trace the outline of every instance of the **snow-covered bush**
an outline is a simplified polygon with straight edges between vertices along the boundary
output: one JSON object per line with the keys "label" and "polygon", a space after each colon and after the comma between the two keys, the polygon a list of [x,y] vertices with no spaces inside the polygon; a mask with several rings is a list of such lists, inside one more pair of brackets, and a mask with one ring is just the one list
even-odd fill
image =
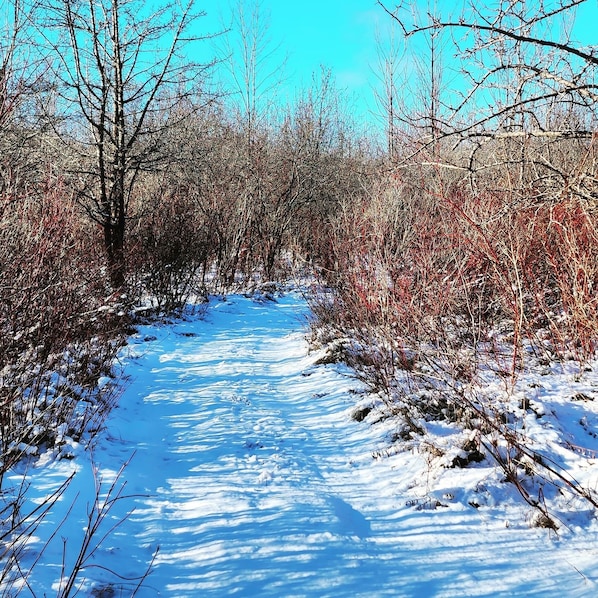
{"label": "snow-covered bush", "polygon": [[[598,276],[595,257],[598,252],[598,216],[588,203],[568,194],[550,201],[522,200],[507,190],[508,173],[497,171],[473,188],[453,173],[445,174],[422,164],[381,179],[366,200],[356,202],[336,219],[331,238],[333,271],[325,275],[326,292],[318,291],[312,298],[315,339],[324,339],[335,355],[350,364],[360,378],[380,396],[389,414],[408,421],[408,437],[419,430],[425,434],[426,422],[444,420],[481,434],[480,450],[494,459],[528,502],[550,519],[545,506],[519,479],[523,467],[512,455],[526,455],[533,462],[537,455],[527,447],[527,437],[519,432],[521,419],[512,415],[517,380],[523,372],[544,362],[545,366],[574,358],[580,371],[594,355],[598,333],[598,305],[595,300]],[[534,469],[558,488],[563,483],[596,506],[596,496],[567,478],[560,465],[536,460]],[[489,190],[502,174],[504,191]],[[469,464],[469,455],[460,456],[461,461]]]}
{"label": "snow-covered bush", "polygon": [[13,463],[24,455],[35,455],[41,446],[52,447],[63,442],[66,435],[77,438],[106,408],[111,399],[109,385],[99,392],[98,381],[111,375],[112,362],[121,332],[123,320],[117,300],[105,297],[105,281],[92,239],[64,187],[59,183],[23,198],[7,197],[0,198],[0,377],[0,476]]}

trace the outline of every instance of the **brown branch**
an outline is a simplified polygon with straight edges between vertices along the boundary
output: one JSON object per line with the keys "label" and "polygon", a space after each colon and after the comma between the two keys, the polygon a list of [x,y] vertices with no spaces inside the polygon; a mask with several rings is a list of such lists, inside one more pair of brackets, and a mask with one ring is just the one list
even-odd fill
{"label": "brown branch", "polygon": [[[468,22],[464,20],[454,21],[443,21],[434,18],[432,24],[424,26],[415,26],[411,28],[406,27],[404,21],[394,12],[387,8],[381,0],[376,3],[393,19],[399,24],[405,36],[408,37],[431,30],[459,28],[476,31],[483,31],[499,35],[516,41],[538,46],[543,46],[558,50],[578,57],[591,64],[598,65],[598,57],[592,53],[586,52],[569,44],[557,42],[528,35],[520,34],[515,31],[492,25],[486,25]],[[553,16],[580,3],[584,0],[579,0],[550,14]],[[532,20],[532,23],[539,22],[540,18]]]}

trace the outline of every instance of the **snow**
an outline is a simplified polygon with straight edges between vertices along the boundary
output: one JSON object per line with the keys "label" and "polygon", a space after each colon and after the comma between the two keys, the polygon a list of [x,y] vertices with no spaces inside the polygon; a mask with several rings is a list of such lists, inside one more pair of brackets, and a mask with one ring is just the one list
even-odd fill
{"label": "snow", "polygon": [[[317,365],[319,353],[309,351],[304,330],[307,307],[300,295],[292,292],[271,301],[238,296],[212,300],[204,317],[188,316],[173,322],[140,327],[119,356],[126,379],[124,392],[90,451],[69,440],[64,455],[43,455],[28,463],[25,510],[41,503],[73,473],[73,480],[36,530],[18,564],[24,569],[34,566],[21,595],[50,596],[61,590],[61,565],[69,576],[88,527],[94,523],[94,504],[106,507],[76,586],[83,596],[103,597],[288,596],[595,596],[598,589],[598,524],[588,505],[569,497],[566,524],[558,532],[530,525],[532,512],[510,484],[504,483],[500,469],[488,460],[461,469],[448,467],[455,454],[438,450],[453,445],[456,431],[442,422],[428,424],[430,444],[395,446],[390,439],[397,424],[390,419],[380,421],[374,409],[361,423],[351,417],[357,405],[369,400],[360,384],[341,365]],[[573,446],[580,429],[598,432],[598,417],[582,399],[573,403],[556,376],[552,382],[543,377],[530,407],[559,413],[560,430],[546,417],[528,417],[530,433],[538,444],[555,441],[554,434],[569,434]],[[563,448],[562,457],[585,482],[598,481],[596,458]],[[4,483],[19,488],[25,464],[18,466]],[[577,386],[591,393],[595,387],[581,380]],[[588,435],[592,451],[598,449],[594,436]],[[460,432],[466,441],[472,432]]]}

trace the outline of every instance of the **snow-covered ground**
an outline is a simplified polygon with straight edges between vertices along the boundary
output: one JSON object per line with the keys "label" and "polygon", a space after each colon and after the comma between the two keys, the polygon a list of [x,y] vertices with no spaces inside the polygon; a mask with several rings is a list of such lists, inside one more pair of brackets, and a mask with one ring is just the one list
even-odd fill
{"label": "snow-covered ground", "polygon": [[[598,524],[584,504],[558,532],[530,526],[530,509],[509,484],[504,483],[496,465],[487,461],[462,469],[437,467],[433,452],[389,450],[393,422],[358,422],[351,418],[363,390],[339,365],[316,365],[318,354],[309,353],[303,326],[307,308],[300,295],[290,293],[271,303],[240,296],[212,300],[207,314],[166,324],[141,327],[122,352],[122,366],[127,378],[125,391],[91,452],[72,446],[75,459],[41,458],[29,472],[26,509],[48,495],[75,471],[74,479],[49,516],[42,521],[20,564],[25,570],[37,560],[22,595],[53,596],[59,591],[61,575],[68,576],[81,546],[99,481],[100,501],[115,481],[111,497],[121,494],[102,519],[79,578],[80,596],[103,598],[136,595],[140,597],[267,596],[370,596],[598,596]],[[595,455],[583,456],[588,469],[598,468]],[[150,573],[138,589],[139,577],[150,567]],[[18,485],[20,473],[15,471],[9,480]],[[438,443],[445,432],[438,426]]]}

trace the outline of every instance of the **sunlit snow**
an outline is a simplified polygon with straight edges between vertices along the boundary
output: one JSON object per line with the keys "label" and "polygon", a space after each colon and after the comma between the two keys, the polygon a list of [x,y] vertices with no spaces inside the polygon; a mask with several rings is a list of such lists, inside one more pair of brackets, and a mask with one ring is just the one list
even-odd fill
{"label": "sunlit snow", "polygon": [[[396,596],[598,596],[598,525],[587,509],[571,519],[571,529],[558,533],[528,525],[528,507],[501,477],[494,464],[487,462],[464,469],[441,469],[430,466],[430,456],[418,451],[388,451],[392,422],[357,422],[351,417],[363,389],[340,365],[315,365],[318,355],[309,352],[304,329],[307,307],[299,294],[289,293],[273,302],[258,302],[242,295],[213,300],[204,318],[190,316],[172,323],[140,327],[121,354],[126,391],[91,451],[77,450],[75,459],[40,462],[30,474],[29,502],[39,501],[74,471],[78,471],[64,496],[36,531],[21,564],[26,569],[36,563],[22,595],[53,596],[59,588],[64,549],[67,575],[79,549],[95,489],[93,467],[105,493],[113,480],[123,494],[103,522],[96,540],[101,542],[80,575],[81,596],[121,596],[158,597],[246,596],[251,597]],[[149,574],[138,589],[139,579],[150,566]],[[588,459],[587,468],[598,468],[595,459]],[[437,424],[438,439],[442,440],[442,424]],[[17,484],[18,471],[10,478]]]}

